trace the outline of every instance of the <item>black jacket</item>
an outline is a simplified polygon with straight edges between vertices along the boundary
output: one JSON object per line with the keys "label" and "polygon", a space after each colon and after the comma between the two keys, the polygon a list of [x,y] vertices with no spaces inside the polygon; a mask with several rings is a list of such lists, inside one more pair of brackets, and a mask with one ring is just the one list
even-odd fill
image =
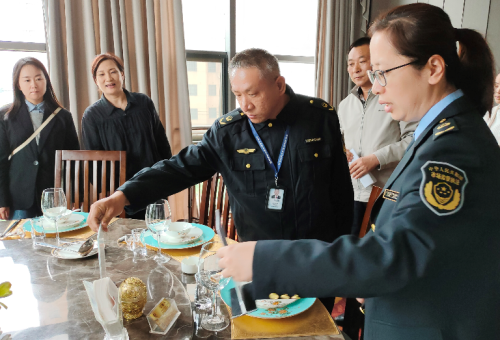
{"label": "black jacket", "polygon": [[[42,131],[40,135],[39,145],[36,144],[36,138],[15,155],[8,161],[9,154],[31,136],[34,132],[33,126],[27,106],[24,102],[19,111],[13,118],[5,119],[5,108],[0,113],[0,207],[8,207],[12,210],[24,210],[32,207],[34,202],[40,208],[41,194],[44,189],[54,187],[55,181],[55,150],[79,150],[79,143],[71,113],[63,108]],[[48,118],[54,109],[45,107],[43,121]]]}
{"label": "black jacket", "polygon": [[169,160],[159,162],[152,167],[142,170],[120,188],[131,203],[127,212],[133,212],[160,198],[173,194],[209,178],[216,172],[221,173],[230,196],[230,204],[238,234],[243,240],[294,239],[308,238],[332,241],[340,235],[349,233],[352,219],[353,207],[353,191],[339,127],[338,117],[334,109],[320,99],[296,95],[287,87],[290,100],[275,119],[254,126],[275,163],[277,162],[286,126],[290,125],[290,135],[278,181],[285,189],[284,212],[266,211],[266,201],[270,188],[275,182],[274,175],[251,131],[247,117],[238,109],[218,119],[207,132],[199,144],[187,147]]}
{"label": "black jacket", "polygon": [[498,248],[500,241],[500,221],[498,216],[500,184],[498,173],[500,166],[500,149],[489,128],[467,98],[463,97],[451,103],[424,131],[407,151],[387,183],[385,189],[373,208],[374,228],[362,239],[352,236],[343,236],[331,244],[314,241],[266,241],[257,243],[253,266],[253,292],[256,298],[266,298],[270,292],[308,297],[342,296],[366,298],[365,340],[470,340],[485,340],[498,339],[500,332],[500,270],[500,258]]}

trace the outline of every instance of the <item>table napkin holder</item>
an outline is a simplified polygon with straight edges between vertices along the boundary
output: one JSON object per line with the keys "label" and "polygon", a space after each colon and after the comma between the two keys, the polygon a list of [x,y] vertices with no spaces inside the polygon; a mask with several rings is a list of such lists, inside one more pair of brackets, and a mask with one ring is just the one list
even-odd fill
{"label": "table napkin holder", "polygon": [[157,334],[165,335],[171,328],[175,323],[181,313],[178,309],[176,304],[173,299],[162,298],[154,307],[151,311],[146,317],[148,321],[150,328],[150,333]]}
{"label": "table napkin holder", "polygon": [[91,282],[83,281],[83,282],[87,292],[91,306],[97,320],[102,326],[105,332],[104,340],[127,340],[129,339],[127,330],[123,325],[122,313],[120,304],[118,288],[108,277]]}

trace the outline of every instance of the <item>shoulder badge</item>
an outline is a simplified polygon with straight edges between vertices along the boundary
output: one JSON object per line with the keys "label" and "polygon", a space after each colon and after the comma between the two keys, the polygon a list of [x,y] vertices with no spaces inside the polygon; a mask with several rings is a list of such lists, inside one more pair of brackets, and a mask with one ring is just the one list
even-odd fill
{"label": "shoulder badge", "polygon": [[321,99],[317,98],[311,98],[309,102],[312,106],[323,109],[331,111],[334,111],[334,108],[328,104],[328,103]]}
{"label": "shoulder badge", "polygon": [[237,109],[232,111],[218,119],[218,121],[221,127],[223,127],[230,124],[231,123],[233,123],[243,118],[244,114],[241,110],[242,109]]}
{"label": "shoulder badge", "polygon": [[453,118],[447,118],[449,119],[444,119],[440,120],[438,124],[434,127],[433,132],[433,140],[435,140],[441,136],[447,133],[457,131],[459,130]]}
{"label": "shoulder badge", "polygon": [[428,161],[421,169],[423,176],[420,188],[420,196],[422,200],[429,209],[439,216],[445,216],[458,212],[462,206],[464,201],[464,190],[468,180],[465,172],[457,167],[445,162]]}

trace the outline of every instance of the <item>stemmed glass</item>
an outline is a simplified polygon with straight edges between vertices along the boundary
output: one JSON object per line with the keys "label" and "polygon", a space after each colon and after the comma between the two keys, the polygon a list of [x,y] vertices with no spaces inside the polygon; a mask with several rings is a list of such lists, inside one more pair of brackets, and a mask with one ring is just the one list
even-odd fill
{"label": "stemmed glass", "polygon": [[229,325],[229,321],[219,312],[217,294],[219,290],[225,287],[231,278],[223,278],[221,274],[222,269],[219,265],[219,258],[216,254],[216,250],[222,246],[222,243],[218,241],[213,241],[203,245],[201,249],[198,266],[198,271],[201,282],[204,286],[212,292],[212,312],[210,316],[205,316],[200,325],[207,330],[214,331],[220,331],[224,329]]}
{"label": "stemmed glass", "polygon": [[56,232],[56,243],[59,247],[60,245],[59,233],[57,221],[67,212],[67,205],[66,198],[64,192],[62,188],[50,188],[44,190],[42,194],[41,203],[42,210],[44,217],[54,221]]}
{"label": "stemmed glass", "polygon": [[167,200],[161,199],[152,204],[148,205],[146,209],[146,214],[145,218],[147,227],[156,237],[157,243],[158,241],[157,254],[153,258],[156,262],[161,263],[165,263],[170,260],[170,256],[166,256],[162,254],[161,250],[160,239],[161,234],[171,222],[171,212],[170,207]]}

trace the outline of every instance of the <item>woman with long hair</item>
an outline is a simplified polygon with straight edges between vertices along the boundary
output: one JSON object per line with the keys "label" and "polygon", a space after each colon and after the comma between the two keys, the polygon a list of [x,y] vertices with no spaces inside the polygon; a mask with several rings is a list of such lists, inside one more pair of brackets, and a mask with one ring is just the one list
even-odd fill
{"label": "woman with long hair", "polygon": [[267,298],[270,293],[297,295],[304,297],[342,296],[365,298],[365,340],[390,340],[497,339],[500,333],[500,279],[498,247],[500,243],[500,224],[498,216],[500,149],[482,117],[492,106],[494,73],[492,53],[482,35],[470,29],[454,29],[446,13],[440,7],[419,3],[397,7],[378,17],[370,28],[371,39],[370,48],[372,70],[369,75],[373,85],[372,89],[393,119],[409,122],[420,121],[413,140],[373,207],[371,229],[362,240],[354,236],[342,236],[330,244],[315,240],[246,242],[220,249],[219,254],[223,277],[231,276],[238,281],[254,281],[245,289],[257,299]]}
{"label": "woman with long hair", "polygon": [[[127,91],[124,87],[125,76],[123,60],[110,53],[97,55],[91,66],[91,73],[96,84],[102,94],[101,98],[86,109],[82,119],[82,136],[85,149],[90,150],[118,150],[127,152],[126,176],[127,180],[143,168],[148,167],[161,160],[168,159],[172,156],[170,146],[163,127],[152,100],[144,94]],[[138,218],[143,218],[145,212],[141,212],[131,217]]]}
{"label": "woman with long hair", "polygon": [[[27,57],[19,60],[15,65],[13,71],[13,90],[14,94],[13,103],[0,109],[0,219],[13,219],[28,218],[41,215],[41,195],[43,190],[54,186],[55,151],[63,149],[74,150],[79,149],[79,142],[71,113],[64,109],[57,99],[48,74],[43,64],[38,59]],[[12,152],[22,145],[51,115],[57,108],[62,108],[37,135],[32,141],[14,154]]]}

